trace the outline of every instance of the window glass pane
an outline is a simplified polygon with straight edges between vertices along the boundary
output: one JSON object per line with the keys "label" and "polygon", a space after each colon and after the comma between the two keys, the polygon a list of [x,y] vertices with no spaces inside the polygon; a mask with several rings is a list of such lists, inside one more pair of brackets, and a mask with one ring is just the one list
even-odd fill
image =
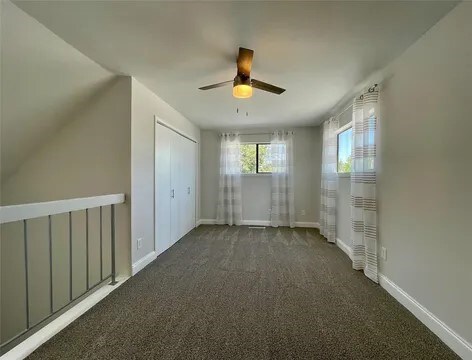
{"label": "window glass pane", "polygon": [[270,159],[270,144],[258,144],[258,153],[259,157],[258,162],[258,172],[261,173],[268,173],[272,172],[272,165]]}
{"label": "window glass pane", "polygon": [[256,173],[256,144],[242,144],[240,145],[241,153],[241,173],[244,174],[249,174]]}
{"label": "window glass pane", "polygon": [[338,173],[351,173],[352,159],[351,153],[352,151],[352,127],[338,134]]}

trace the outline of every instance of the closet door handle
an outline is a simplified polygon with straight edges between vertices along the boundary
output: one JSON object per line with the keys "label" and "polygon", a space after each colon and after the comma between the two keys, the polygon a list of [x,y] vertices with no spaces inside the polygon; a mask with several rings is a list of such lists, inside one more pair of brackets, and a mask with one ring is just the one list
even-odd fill
{"label": "closet door handle", "polygon": [[175,198],[175,191],[173,188],[171,191],[171,198]]}
{"label": "closet door handle", "polygon": [[188,194],[190,194],[190,187],[188,187]]}

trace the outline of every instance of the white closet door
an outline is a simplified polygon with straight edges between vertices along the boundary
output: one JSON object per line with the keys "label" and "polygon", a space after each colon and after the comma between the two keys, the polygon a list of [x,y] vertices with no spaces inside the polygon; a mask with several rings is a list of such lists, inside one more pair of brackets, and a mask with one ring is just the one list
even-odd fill
{"label": "white closet door", "polygon": [[170,195],[171,187],[171,147],[172,131],[160,124],[156,124],[155,145],[155,206],[155,232],[156,236],[155,243],[155,248],[158,254],[166,250],[169,246],[171,238],[171,230],[170,226],[171,218],[171,199]]}
{"label": "white closet door", "polygon": [[169,246],[173,245],[177,241],[182,237],[181,215],[183,194],[182,187],[182,177],[181,175],[183,151],[182,146],[183,137],[172,131],[171,152],[171,196],[171,217],[170,221],[171,233],[171,241]]}
{"label": "white closet door", "polygon": [[184,137],[162,125],[156,123],[156,141],[155,148],[156,154],[155,175],[156,187],[155,194],[156,217],[155,221],[156,247],[158,254],[163,252],[195,227],[195,211],[196,157],[196,144]]}
{"label": "white closet door", "polygon": [[183,160],[184,166],[182,170],[182,175],[184,191],[184,200],[182,201],[184,208],[181,215],[182,217],[182,226],[184,235],[191,230],[190,225],[192,214],[192,206],[191,197],[193,196],[192,173],[192,168],[193,160],[192,162],[193,151],[192,146],[193,142],[189,140],[186,140],[184,145],[185,149],[185,156]]}
{"label": "white closet door", "polygon": [[196,174],[197,152],[196,153],[197,145],[193,142],[189,141],[188,156],[188,164],[189,162],[188,171],[188,189],[187,194],[188,198],[187,225],[187,232],[195,228],[196,216]]}

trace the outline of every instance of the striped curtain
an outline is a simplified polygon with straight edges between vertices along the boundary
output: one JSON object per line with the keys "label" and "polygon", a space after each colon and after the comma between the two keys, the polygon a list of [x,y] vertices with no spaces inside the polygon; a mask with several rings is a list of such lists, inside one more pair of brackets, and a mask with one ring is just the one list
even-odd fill
{"label": "striped curtain", "polygon": [[293,174],[293,132],[277,131],[272,134],[270,149],[270,159],[272,166],[271,206],[271,226],[275,227],[282,226],[286,226],[295,227],[294,193]]}
{"label": "striped curtain", "polygon": [[221,134],[219,193],[217,208],[217,224],[240,225],[242,221],[241,179],[240,139],[238,134]]}
{"label": "striped curtain", "polygon": [[376,88],[370,90],[354,100],[353,109],[353,135],[352,148],[353,160],[351,174],[351,219],[352,229],[351,234],[353,246],[353,268],[357,270],[363,270],[365,275],[373,281],[378,283],[377,254],[377,223],[376,178],[376,131],[378,119],[378,106],[379,92]]}
{"label": "striped curtain", "polygon": [[336,239],[336,201],[338,185],[337,168],[337,138],[336,131],[339,126],[337,118],[331,118],[323,123],[323,138],[322,161],[321,197],[320,212],[320,232],[327,240],[329,242],[335,243]]}

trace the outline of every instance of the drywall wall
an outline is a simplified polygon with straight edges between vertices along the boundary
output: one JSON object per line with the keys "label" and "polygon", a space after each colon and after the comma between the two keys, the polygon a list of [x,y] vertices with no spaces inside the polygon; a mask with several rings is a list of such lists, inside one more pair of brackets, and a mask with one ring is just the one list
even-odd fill
{"label": "drywall wall", "polygon": [[95,93],[102,89],[112,76],[112,74],[96,64],[9,1],[4,1],[1,47],[3,81],[1,85],[4,89],[2,96],[2,129],[6,134],[2,139],[2,165],[1,172],[4,178],[12,174],[43,141],[71,119],[77,111],[84,107]]}
{"label": "drywall wall", "polygon": [[[200,129],[166,103],[137,80],[132,78],[132,108],[131,151],[131,188],[132,198],[131,207],[132,245],[132,263],[136,263],[154,251],[154,142],[155,131],[154,116],[158,117],[163,121],[194,139],[200,143]],[[197,183],[197,219],[198,217],[199,201],[198,196],[199,192],[199,184]],[[138,250],[137,243],[138,238],[142,238],[142,246]],[[197,182],[200,175],[197,172]]]}
{"label": "drywall wall", "polygon": [[[294,166],[295,200],[296,222],[304,222],[317,223],[319,219],[321,150],[321,136],[319,127],[301,127],[292,129],[294,133]],[[201,137],[201,219],[215,219],[218,196],[220,140],[218,131],[210,130],[202,130]],[[242,175],[242,196],[243,220],[264,221],[270,221],[270,213],[271,177],[266,175]],[[241,142],[266,142],[270,141],[269,135],[241,135]],[[244,134],[270,132],[270,129],[238,130]],[[302,210],[305,210],[305,215],[302,215]]]}
{"label": "drywall wall", "polygon": [[[9,157],[11,171],[2,173],[2,205],[6,205],[117,193],[126,193],[129,197],[131,186],[130,167],[131,78],[114,76],[63,41],[43,26],[9,2],[3,2],[2,21],[2,106],[1,145],[2,155],[16,153],[16,145],[25,146],[31,140],[36,144],[26,155]],[[22,223],[2,224],[1,259],[1,284],[2,342],[24,328],[24,272]],[[49,258],[47,242],[48,228],[47,218],[28,221],[31,319],[34,323],[49,313]],[[68,214],[53,217],[53,256],[54,308],[57,309],[68,300]],[[85,211],[73,213],[73,295],[77,296],[85,290]],[[117,206],[116,221],[117,267],[119,274],[125,275],[130,273],[130,206],[126,204]],[[94,284],[99,277],[98,241],[99,237],[99,210],[89,210],[90,264],[90,283]],[[109,271],[110,212],[108,207],[103,209],[104,270],[106,276]],[[11,137],[19,141],[12,149]],[[55,116],[54,122],[49,122],[50,116]]]}
{"label": "drywall wall", "polygon": [[[394,283],[453,331],[453,335],[441,325],[436,325],[448,339],[455,338],[453,348],[467,358],[472,357],[472,314],[470,307],[472,300],[472,245],[470,230],[472,194],[470,187],[472,180],[472,169],[470,165],[470,144],[472,104],[470,87],[472,83],[472,21],[472,2],[462,2],[390,65],[370,78],[382,82],[381,87],[378,156],[378,183],[377,187],[379,246],[387,248],[387,259],[379,259],[380,272]],[[348,183],[340,182],[338,216],[348,204]],[[351,240],[344,237],[351,221],[338,218],[337,228],[339,237],[349,245]],[[470,345],[462,345],[456,334]]]}
{"label": "drywall wall", "polygon": [[380,261],[380,271],[408,293],[470,343],[472,343],[472,313],[469,308],[472,303],[472,244],[470,232],[472,194],[470,187],[472,176],[470,142],[472,105],[471,96],[472,74],[472,3],[466,2],[460,4],[421,38],[389,67],[382,89],[380,136],[381,140],[379,184],[379,243],[387,248],[387,261]]}

